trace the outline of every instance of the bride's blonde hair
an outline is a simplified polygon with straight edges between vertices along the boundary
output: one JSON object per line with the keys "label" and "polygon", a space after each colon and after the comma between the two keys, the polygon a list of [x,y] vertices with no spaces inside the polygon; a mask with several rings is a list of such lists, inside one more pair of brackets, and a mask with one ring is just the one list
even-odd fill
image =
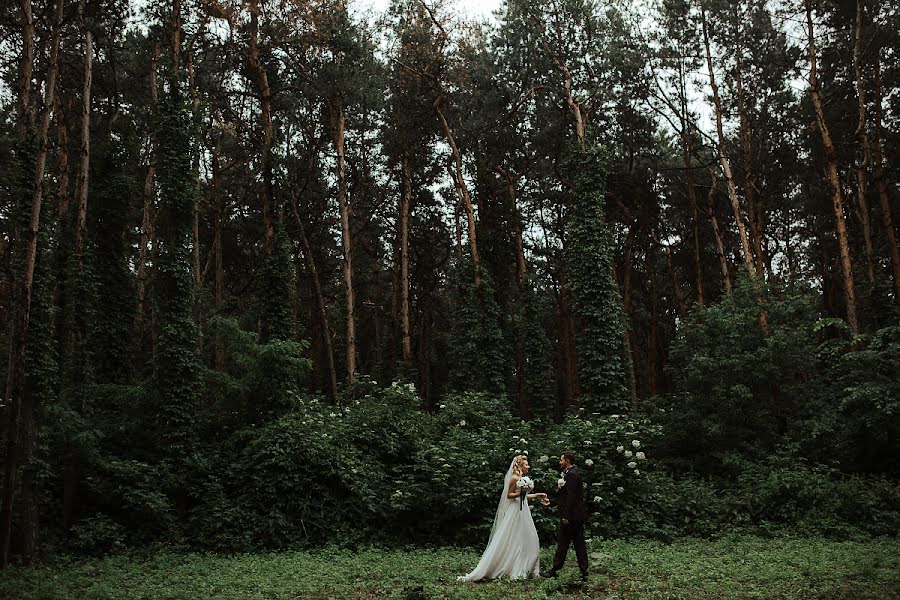
{"label": "bride's blonde hair", "polygon": [[512,474],[520,478],[523,474],[523,465],[528,459],[527,455],[516,455],[513,460],[512,470]]}

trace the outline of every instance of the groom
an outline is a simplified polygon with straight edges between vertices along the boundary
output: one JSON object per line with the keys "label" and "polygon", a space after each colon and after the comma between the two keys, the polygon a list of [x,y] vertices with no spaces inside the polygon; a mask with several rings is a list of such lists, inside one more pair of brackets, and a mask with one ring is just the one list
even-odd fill
{"label": "groom", "polygon": [[541,574],[546,577],[555,577],[564,564],[570,543],[574,543],[575,551],[581,574],[582,581],[587,581],[588,573],[588,560],[584,532],[584,524],[586,516],[586,511],[582,496],[582,480],[574,464],[575,460],[575,452],[567,451],[561,455],[559,463],[563,471],[563,478],[556,498],[548,499],[541,502],[545,506],[558,505],[560,509],[561,525],[559,533],[558,544],[553,563],[552,570]]}

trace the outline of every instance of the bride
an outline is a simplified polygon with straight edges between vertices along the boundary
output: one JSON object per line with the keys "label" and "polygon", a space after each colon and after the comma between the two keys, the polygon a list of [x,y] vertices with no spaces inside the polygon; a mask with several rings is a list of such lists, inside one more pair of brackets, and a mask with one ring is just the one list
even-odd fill
{"label": "bride", "polygon": [[548,497],[542,493],[531,493],[526,495],[526,500],[520,503],[520,492],[517,482],[529,472],[528,456],[517,455],[513,459],[505,476],[503,489],[487,546],[479,562],[473,571],[457,579],[465,581],[475,581],[505,577],[516,579],[539,575],[539,540],[527,500]]}

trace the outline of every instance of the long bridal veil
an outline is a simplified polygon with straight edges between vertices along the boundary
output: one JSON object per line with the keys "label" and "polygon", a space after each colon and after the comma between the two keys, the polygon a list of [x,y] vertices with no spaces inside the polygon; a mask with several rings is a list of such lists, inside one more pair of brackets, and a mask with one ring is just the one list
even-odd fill
{"label": "long bridal veil", "polygon": [[458,578],[465,581],[474,581],[507,577],[515,579],[536,576],[539,572],[539,540],[527,501],[521,508],[518,498],[508,498],[507,495],[516,461],[514,457],[504,477],[504,482],[487,546],[478,564],[472,572]]}

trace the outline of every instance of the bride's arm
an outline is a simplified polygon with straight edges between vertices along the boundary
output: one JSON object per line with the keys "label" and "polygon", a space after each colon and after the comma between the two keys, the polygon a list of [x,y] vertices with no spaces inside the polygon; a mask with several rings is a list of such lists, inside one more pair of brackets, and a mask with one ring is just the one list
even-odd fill
{"label": "bride's arm", "polygon": [[516,485],[519,478],[518,476],[512,476],[509,487],[507,491],[507,499],[514,499],[519,497],[519,493],[517,485]]}

